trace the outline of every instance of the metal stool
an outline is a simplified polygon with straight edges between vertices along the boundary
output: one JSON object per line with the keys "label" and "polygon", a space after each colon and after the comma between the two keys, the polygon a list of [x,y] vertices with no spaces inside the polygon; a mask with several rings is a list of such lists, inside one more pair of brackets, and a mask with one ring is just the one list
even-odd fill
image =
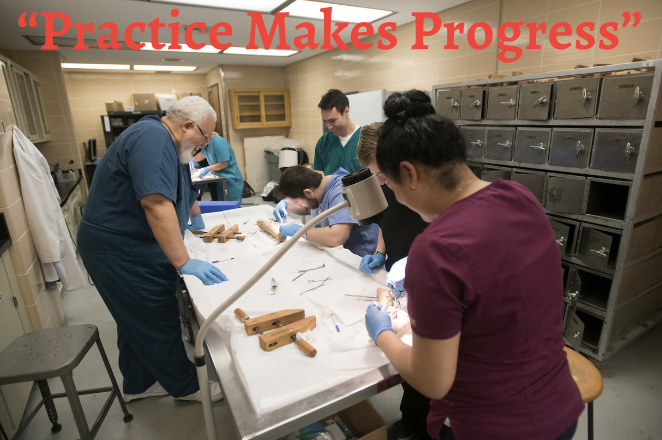
{"label": "metal stool", "polygon": [[601,395],[604,385],[602,376],[598,369],[586,358],[568,347],[564,347],[572,375],[579,388],[583,402],[588,404],[587,412],[588,420],[588,440],[593,440],[594,436],[593,401]]}
{"label": "metal stool", "polygon": [[[19,337],[0,354],[0,385],[32,381],[36,381],[40,389],[42,399],[37,406],[21,424],[13,438],[17,438],[37,412],[41,406],[45,406],[49,419],[53,425],[50,431],[57,432],[62,428],[58,422],[58,415],[53,402],[53,398],[67,397],[80,435],[81,440],[90,440],[95,437],[116,396],[124,413],[124,423],[132,420],[133,416],[128,412],[99,337],[98,328],[93,325],[79,325],[34,331]],[[94,343],[96,343],[113,386],[101,388],[77,391],[73,379],[72,372],[79,364]],[[91,430],[89,429],[78,395],[92,394],[107,391],[111,392]],[[61,377],[66,393],[51,394],[47,379]]]}

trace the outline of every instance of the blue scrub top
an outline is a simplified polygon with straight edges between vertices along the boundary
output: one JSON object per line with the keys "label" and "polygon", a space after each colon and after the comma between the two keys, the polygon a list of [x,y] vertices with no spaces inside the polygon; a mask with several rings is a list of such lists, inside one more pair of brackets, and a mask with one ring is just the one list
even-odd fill
{"label": "blue scrub top", "polygon": [[185,230],[190,214],[190,210],[199,192],[192,186],[189,165],[180,163],[177,151],[172,138],[158,116],[150,115],[143,118],[124,131],[113,143],[101,159],[95,173],[86,204],[83,220],[91,224],[128,237],[154,239],[153,233],[147,221],[145,213],[139,202],[146,195],[159,193],[170,199],[173,203],[179,223],[181,234]]}
{"label": "blue scrub top", "polygon": [[[378,239],[379,229],[378,225],[374,224],[363,226],[359,226],[357,221],[352,219],[347,209],[342,209],[324,220],[315,227],[325,227],[340,223],[349,223],[353,224],[348,240],[344,245],[345,248],[362,257],[368,254],[373,254],[376,249]],[[344,168],[338,168],[332,175],[332,176],[325,186],[323,199],[318,210],[311,210],[311,217],[313,218],[334,206],[344,201],[341,191],[342,182],[341,178],[349,173]]]}
{"label": "blue scrub top", "polygon": [[314,161],[314,169],[323,172],[324,175],[328,175],[341,168],[352,172],[362,168],[359,163],[357,157],[357,146],[360,135],[361,126],[359,127],[350,138],[344,147],[342,145],[338,136],[336,136],[331,130],[321,136],[316,145]]}
{"label": "blue scrub top", "polygon": [[225,139],[218,135],[214,135],[209,145],[201,149],[201,151],[208,161],[209,165],[227,161],[228,163],[227,167],[217,171],[213,171],[213,174],[227,178],[227,185],[229,201],[241,201],[244,182],[243,176],[237,165],[236,156],[231,146]]}

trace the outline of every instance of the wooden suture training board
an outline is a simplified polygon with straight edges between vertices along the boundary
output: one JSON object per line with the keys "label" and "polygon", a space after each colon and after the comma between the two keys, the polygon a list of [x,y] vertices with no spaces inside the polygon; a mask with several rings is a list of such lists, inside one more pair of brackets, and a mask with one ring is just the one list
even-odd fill
{"label": "wooden suture training board", "polygon": [[226,243],[228,239],[229,238],[233,237],[238,231],[238,225],[236,224],[221,232],[218,236],[218,242],[221,243]]}
{"label": "wooden suture training board", "polygon": [[285,241],[285,237],[280,235],[278,227],[272,225],[269,221],[260,219],[257,222],[258,227],[269,234],[275,238],[280,242]]}
{"label": "wooden suture training board", "polygon": [[248,319],[244,321],[245,330],[248,335],[254,335],[260,332],[265,332],[279,328],[278,322],[284,326],[305,319],[305,311],[302,309],[289,309]]}
{"label": "wooden suture training board", "polygon": [[305,332],[309,330],[313,330],[316,326],[316,316],[310,316],[310,317],[300,320],[291,324],[265,334],[259,335],[259,343],[261,348],[266,351],[270,351],[293,342],[295,342],[296,334],[299,332]]}

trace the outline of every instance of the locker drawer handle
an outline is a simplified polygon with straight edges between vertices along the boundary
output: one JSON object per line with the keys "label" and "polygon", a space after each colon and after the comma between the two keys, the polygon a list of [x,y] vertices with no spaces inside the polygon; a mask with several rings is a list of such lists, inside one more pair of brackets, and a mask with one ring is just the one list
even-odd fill
{"label": "locker drawer handle", "polygon": [[471,108],[473,108],[471,109],[476,108],[481,106],[481,104],[480,100],[476,100],[472,103]]}
{"label": "locker drawer handle", "polygon": [[511,145],[510,141],[506,141],[502,143],[497,143],[497,145],[502,147],[506,149],[511,147]]}
{"label": "locker drawer handle", "polygon": [[607,257],[608,251],[605,247],[602,247],[600,250],[590,249],[590,252],[596,255],[603,257]]}
{"label": "locker drawer handle", "polygon": [[556,240],[556,241],[559,246],[563,246],[564,240],[565,240],[564,237],[560,237],[560,238]]}
{"label": "locker drawer handle", "polygon": [[576,332],[576,333],[571,335],[573,338],[578,339],[579,339],[580,333],[581,332]]}
{"label": "locker drawer handle", "polygon": [[478,141],[471,141],[470,144],[474,146],[480,147],[483,144],[481,140],[476,140]]}
{"label": "locker drawer handle", "polygon": [[578,297],[579,293],[580,292],[567,292],[568,299],[572,300]]}
{"label": "locker drawer handle", "polygon": [[576,156],[577,160],[579,156],[585,149],[585,146],[580,142],[582,141],[577,141],[576,150]]}
{"label": "locker drawer handle", "polygon": [[582,91],[582,99],[583,103],[582,107],[586,107],[586,105],[591,99],[592,98],[590,93],[584,88]]}
{"label": "locker drawer handle", "polygon": [[556,190],[553,190],[550,194],[550,198],[555,199],[557,197],[557,193]]}
{"label": "locker drawer handle", "polygon": [[517,103],[512,99],[508,100],[510,101],[500,102],[501,105],[504,105],[510,108],[511,108]]}
{"label": "locker drawer handle", "polygon": [[625,155],[626,163],[630,162],[629,161],[630,155],[634,154],[635,152],[635,148],[630,145],[632,144],[628,143],[626,145],[625,151]]}
{"label": "locker drawer handle", "polygon": [[633,97],[634,101],[633,103],[633,107],[636,107],[638,103],[642,100],[644,96],[642,91],[641,91],[639,87],[636,87]]}
{"label": "locker drawer handle", "polygon": [[534,108],[536,108],[542,105],[544,105],[548,103],[549,101],[547,97],[548,96],[542,96],[542,97],[538,99],[534,105]]}
{"label": "locker drawer handle", "polygon": [[459,107],[459,103],[453,99],[451,99],[451,106],[452,108],[456,108]]}
{"label": "locker drawer handle", "polygon": [[529,147],[540,151],[547,149],[545,148],[543,143],[539,143],[541,144],[534,145],[530,145]]}

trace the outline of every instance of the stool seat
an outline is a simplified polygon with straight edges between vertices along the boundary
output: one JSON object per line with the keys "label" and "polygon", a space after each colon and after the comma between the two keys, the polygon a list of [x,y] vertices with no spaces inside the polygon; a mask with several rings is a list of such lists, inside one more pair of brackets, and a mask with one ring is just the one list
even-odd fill
{"label": "stool seat", "polygon": [[603,390],[604,384],[602,376],[598,369],[586,358],[568,347],[563,347],[566,353],[572,376],[578,386],[584,403],[592,402],[600,396]]}
{"label": "stool seat", "polygon": [[18,338],[4,350],[0,354],[0,385],[59,377],[71,371],[79,364],[99,336],[97,326],[89,325],[79,325],[77,326],[63,327],[40,330],[27,333]]}

